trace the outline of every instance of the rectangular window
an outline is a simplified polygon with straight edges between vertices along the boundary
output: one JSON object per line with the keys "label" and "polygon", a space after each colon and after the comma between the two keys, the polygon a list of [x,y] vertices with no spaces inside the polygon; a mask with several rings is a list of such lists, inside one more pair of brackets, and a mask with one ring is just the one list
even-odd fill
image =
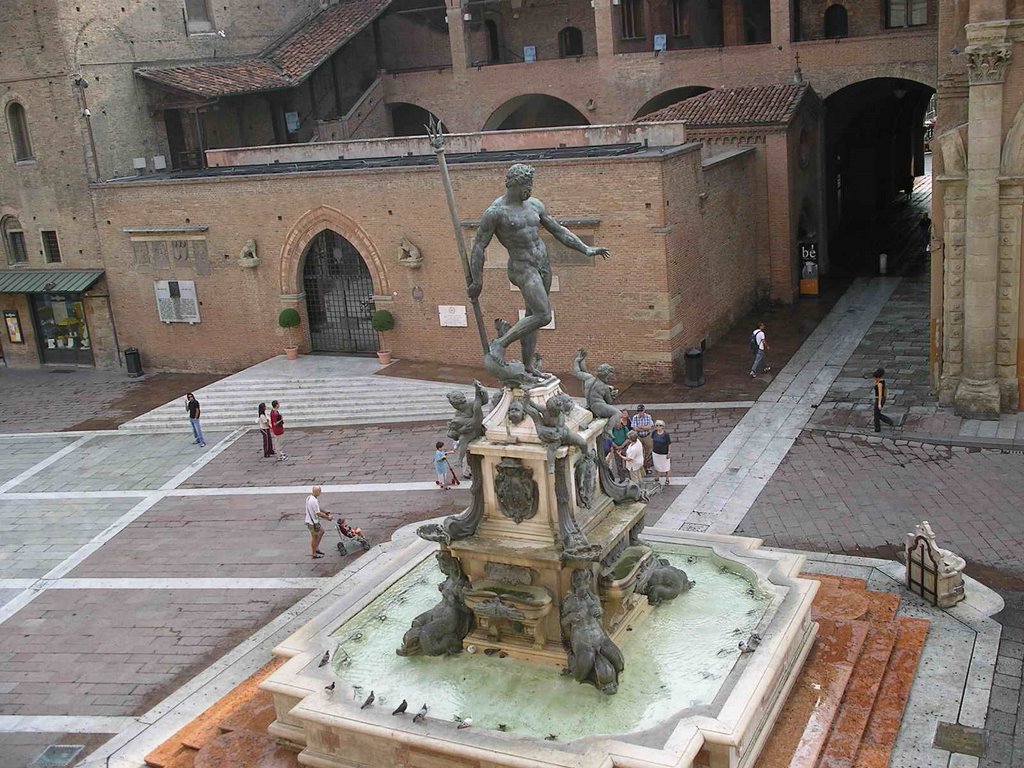
{"label": "rectangular window", "polygon": [[8,257],[11,264],[22,263],[26,263],[28,259],[25,239],[23,231],[8,231],[7,234]]}
{"label": "rectangular window", "polygon": [[688,5],[688,0],[673,0],[672,5],[672,12],[673,36],[678,37],[685,37],[690,35]]}
{"label": "rectangular window", "polygon": [[57,232],[52,230],[42,230],[41,235],[44,255],[46,263],[58,263],[62,261]]}
{"label": "rectangular window", "polygon": [[928,21],[927,14],[927,0],[888,0],[887,7],[887,20],[886,24],[888,28],[900,28],[926,25]]}
{"label": "rectangular window", "polygon": [[642,15],[642,0],[621,0],[620,10],[621,12],[621,34],[623,39],[642,39],[644,35]]}
{"label": "rectangular window", "polygon": [[208,0],[185,0],[185,9],[188,33],[193,33],[210,32],[214,31],[213,21],[210,12],[208,4]]}

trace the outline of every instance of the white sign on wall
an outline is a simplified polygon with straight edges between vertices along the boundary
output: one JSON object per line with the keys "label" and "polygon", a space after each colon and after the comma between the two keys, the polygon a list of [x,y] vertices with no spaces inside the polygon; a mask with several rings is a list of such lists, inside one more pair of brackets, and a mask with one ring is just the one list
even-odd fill
{"label": "white sign on wall", "polygon": [[199,304],[194,281],[164,281],[155,281],[155,291],[159,318],[162,322],[169,323],[177,322],[193,324],[200,322]]}
{"label": "white sign on wall", "polygon": [[[556,326],[555,325],[555,315],[553,310],[552,313],[552,318],[550,323],[546,325],[541,327],[542,330],[554,330]],[[526,309],[519,309],[519,320],[523,319],[526,315]]]}
{"label": "white sign on wall", "polygon": [[439,305],[438,308],[440,327],[468,327],[467,310],[465,305]]}

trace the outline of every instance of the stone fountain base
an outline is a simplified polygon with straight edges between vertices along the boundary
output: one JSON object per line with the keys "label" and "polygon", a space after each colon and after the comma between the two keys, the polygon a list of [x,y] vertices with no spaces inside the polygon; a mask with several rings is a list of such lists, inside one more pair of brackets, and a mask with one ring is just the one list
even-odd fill
{"label": "stone fountain base", "polygon": [[[745,768],[753,764],[805,659],[818,629],[809,612],[818,582],[798,578],[803,556],[761,550],[758,539],[648,529],[643,533],[646,543],[713,558],[714,563],[750,581],[751,587],[771,597],[769,605],[756,629],[762,639],[755,653],[737,654],[710,704],[666,712],[658,725],[639,732],[595,735],[570,741],[550,741],[482,727],[458,729],[455,722],[428,717],[418,725],[409,717],[392,717],[389,706],[360,709],[360,696],[342,679],[336,679],[330,666],[317,666],[324,650],[337,650],[333,633],[436,551],[435,544],[418,540],[395,542],[387,553],[370,553],[349,598],[333,606],[274,651],[290,659],[260,687],[272,693],[277,716],[269,732],[298,752],[299,764],[321,768],[391,768],[410,766],[477,768],[499,766],[599,766]],[[621,552],[617,562],[626,559],[618,573],[604,573],[606,591],[614,601],[621,578],[646,555],[642,550]],[[439,665],[453,662],[444,658],[414,662]],[[507,706],[529,706],[531,702],[512,699]],[[336,690],[328,694],[323,687],[336,680]],[[420,703],[409,701],[410,712],[416,711]],[[607,706],[615,707],[616,697],[608,697]],[[630,660],[627,656],[625,675],[630,675]],[[526,596],[510,596],[530,604]]]}

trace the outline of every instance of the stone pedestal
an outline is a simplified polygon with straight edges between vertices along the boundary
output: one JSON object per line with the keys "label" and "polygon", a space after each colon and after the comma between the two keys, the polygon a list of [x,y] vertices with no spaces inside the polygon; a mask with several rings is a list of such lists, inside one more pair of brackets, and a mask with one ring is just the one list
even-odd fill
{"label": "stone pedestal", "polygon": [[965,598],[963,577],[962,572],[965,566],[965,560],[951,552],[938,546],[935,535],[927,521],[922,521],[912,533],[907,533],[905,541],[906,583],[908,589],[934,605],[943,608],[950,608]]}

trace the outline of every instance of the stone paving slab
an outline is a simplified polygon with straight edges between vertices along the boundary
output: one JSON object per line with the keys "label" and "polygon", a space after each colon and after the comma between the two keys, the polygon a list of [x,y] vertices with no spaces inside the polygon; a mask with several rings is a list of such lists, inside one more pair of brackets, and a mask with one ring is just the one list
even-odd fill
{"label": "stone paving slab", "polygon": [[[423,424],[380,427],[340,427],[288,430],[285,436],[286,461],[263,459],[261,438],[258,432],[247,433],[183,484],[181,488],[228,488],[352,483],[433,481],[435,476],[432,464],[434,445],[440,439],[450,446],[444,422]],[[742,408],[654,412],[652,417],[664,419],[674,441],[671,450],[673,477],[694,475],[747,411]]]}
{"label": "stone paving slab", "polygon": [[[159,502],[69,573],[70,578],[159,577],[249,577],[253,578],[330,576],[351,562],[355,555],[342,558],[335,547],[339,539],[334,527],[329,524],[321,547],[327,557],[315,560],[309,557],[309,536],[303,522],[305,494],[264,496],[172,497]],[[352,493],[320,496],[323,508],[344,516],[350,524],[362,527],[372,543],[388,540],[397,528],[418,521],[460,512],[470,503],[468,490],[443,492],[435,490],[393,493]]]}
{"label": "stone paving slab", "polygon": [[59,564],[128,511],[138,501],[128,499],[102,500],[6,500],[0,494],[0,578],[38,578]]}
{"label": "stone paving slab", "polygon": [[26,768],[50,745],[80,745],[85,747],[70,764],[69,768],[79,765],[90,753],[109,739],[111,734],[59,733],[0,733],[0,768]]}
{"label": "stone paving slab", "polygon": [[255,627],[266,623],[307,594],[307,590],[47,590],[0,626],[0,715],[45,715],[128,716],[141,714],[186,680],[247,637]]}
{"label": "stone paving slab", "polygon": [[981,578],[991,568],[1013,578],[1024,579],[1024,560],[1019,556],[1024,539],[1024,518],[1014,512],[1024,509],[1024,455],[924,445],[908,446],[849,440],[804,431],[743,520],[735,533],[763,537],[767,545],[842,553],[902,550],[903,536],[922,520],[929,519],[942,545],[969,559],[969,571]]}
{"label": "stone paving slab", "polygon": [[107,435],[96,437],[17,487],[17,491],[54,492],[121,490],[156,490],[207,451],[229,433],[217,432],[206,434],[207,448],[194,445],[190,435]]}
{"label": "stone paving slab", "polygon": [[20,437],[0,439],[0,484],[7,482],[73,442],[77,438],[71,437]]}

